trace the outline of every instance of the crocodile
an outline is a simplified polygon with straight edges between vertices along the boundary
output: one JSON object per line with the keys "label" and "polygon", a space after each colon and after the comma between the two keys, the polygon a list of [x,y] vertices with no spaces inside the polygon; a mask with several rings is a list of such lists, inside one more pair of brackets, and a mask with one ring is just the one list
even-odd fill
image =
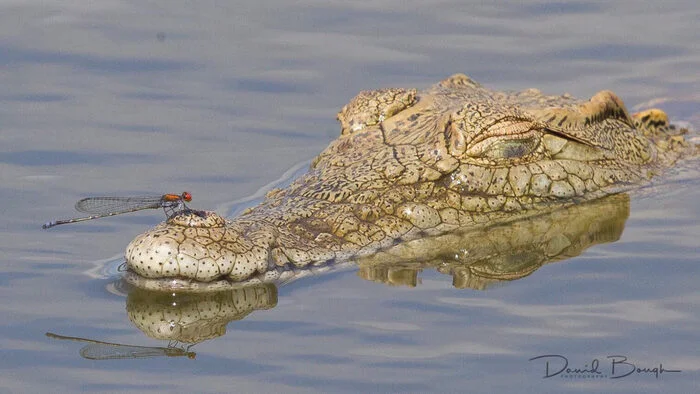
{"label": "crocodile", "polygon": [[285,188],[271,190],[259,205],[230,220],[210,211],[182,210],[151,230],[137,236],[126,248],[127,281],[139,287],[160,290],[205,291],[233,284],[277,281],[286,272],[293,272],[369,256],[412,240],[425,239],[467,228],[476,228],[514,221],[638,188],[684,157],[697,156],[699,148],[683,136],[688,131],[671,125],[665,112],[654,108],[630,115],[621,99],[611,91],[600,91],[587,101],[564,95],[547,95],[535,89],[513,92],[490,91],[464,74],[456,74],[425,90],[391,88],[361,92],[338,112],[341,135],[313,160],[308,171]]}

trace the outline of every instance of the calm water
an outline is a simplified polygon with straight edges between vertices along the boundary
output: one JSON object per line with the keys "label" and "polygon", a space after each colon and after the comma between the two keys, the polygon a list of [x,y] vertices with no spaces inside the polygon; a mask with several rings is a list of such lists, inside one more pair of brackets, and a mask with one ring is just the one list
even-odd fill
{"label": "calm water", "polygon": [[[700,7],[696,1],[540,2],[499,2],[498,6],[469,1],[414,2],[377,0],[361,2],[303,0],[294,2],[147,2],[105,1],[87,8],[84,3],[0,2],[0,198],[2,205],[0,284],[0,392],[328,392],[464,392],[692,392],[700,379],[700,284],[700,220],[697,162],[675,175],[679,182],[633,201],[620,241],[590,247],[577,257],[547,265],[521,280],[497,284],[483,290],[453,288],[451,278],[428,269],[421,272],[418,286],[389,286],[360,278],[352,268],[298,281],[284,287],[228,296],[228,301],[177,299],[191,314],[212,319],[212,307],[235,321],[214,323],[207,338],[188,349],[196,358],[185,357],[185,351],[167,350],[168,326],[158,339],[143,334],[154,326],[140,326],[129,319],[147,312],[175,315],[170,300],[141,299],[118,288],[114,270],[127,243],[137,234],[162,220],[162,213],[137,214],[42,231],[39,225],[52,218],[71,216],[75,200],[92,194],[135,194],[192,191],[196,208],[230,210],[230,202],[249,195],[320,151],[339,133],[334,114],[359,90],[390,86],[425,87],[456,72],[464,72],[491,88],[518,89],[535,86],[547,92],[589,96],[601,89],[615,90],[631,108],[653,99],[674,98],[661,104],[674,118],[699,126]],[[543,380],[547,360],[551,371],[561,367],[562,357],[527,361],[542,354],[567,357],[570,368],[589,369],[597,358],[603,379],[556,376]],[[632,367],[682,370],[655,375],[648,372],[610,380],[613,361],[618,376]],[[48,332],[133,347],[59,340],[44,335]]]}

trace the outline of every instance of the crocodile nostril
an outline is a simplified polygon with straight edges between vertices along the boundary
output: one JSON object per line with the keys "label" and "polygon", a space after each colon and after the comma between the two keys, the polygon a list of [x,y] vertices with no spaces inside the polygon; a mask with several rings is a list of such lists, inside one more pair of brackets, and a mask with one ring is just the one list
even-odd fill
{"label": "crocodile nostril", "polygon": [[166,222],[171,225],[175,225],[187,227],[193,227],[210,228],[223,227],[226,222],[224,218],[212,211],[208,211],[186,210],[187,211],[182,211],[171,217]]}

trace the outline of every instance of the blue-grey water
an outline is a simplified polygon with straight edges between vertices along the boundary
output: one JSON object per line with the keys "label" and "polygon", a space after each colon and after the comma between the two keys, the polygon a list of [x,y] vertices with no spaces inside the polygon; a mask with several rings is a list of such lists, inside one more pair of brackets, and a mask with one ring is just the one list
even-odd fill
{"label": "blue-grey water", "polygon": [[[672,175],[680,180],[632,199],[630,215],[619,241],[594,246],[576,257],[545,266],[525,278],[479,290],[453,288],[450,277],[425,269],[417,286],[390,286],[361,279],[353,268],[305,279],[279,288],[275,307],[258,310],[226,326],[226,333],[192,346],[197,358],[159,357],[90,360],[78,353],[87,344],[45,337],[46,332],[120,344],[164,348],[169,342],[147,336],[128,319],[127,297],[114,286],[116,264],[130,239],[163,219],[160,211],[128,215],[42,231],[40,225],[53,218],[71,216],[74,202],[85,195],[122,195],[190,191],[194,196],[193,207],[227,212],[232,205],[321,151],[340,132],[334,114],[360,90],[393,86],[424,88],[459,71],[494,89],[538,88],[546,92],[589,96],[602,89],[614,90],[632,108],[656,102],[678,121],[700,128],[700,6],[697,1],[432,1],[170,1],[36,2],[0,1],[0,257],[0,392],[553,392],[695,392],[700,380],[700,213],[697,162]],[[547,360],[551,371],[560,368],[564,356],[572,369],[590,369],[597,358],[599,373],[571,373],[544,378]],[[562,356],[528,361],[543,354]],[[634,366],[641,370],[620,378]]]}

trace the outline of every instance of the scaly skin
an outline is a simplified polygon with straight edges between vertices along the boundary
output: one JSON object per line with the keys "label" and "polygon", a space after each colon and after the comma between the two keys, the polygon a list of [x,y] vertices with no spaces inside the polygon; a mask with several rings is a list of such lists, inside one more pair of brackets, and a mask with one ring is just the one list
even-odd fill
{"label": "scaly skin", "polygon": [[686,142],[680,132],[669,125],[666,115],[661,110],[650,110],[630,116],[621,100],[610,91],[601,91],[584,103],[569,96],[547,96],[533,89],[515,93],[493,92],[483,87],[459,73],[426,90],[388,89],[362,92],[339,112],[342,134],[314,160],[308,173],[283,190],[272,190],[260,205],[229,222],[212,212],[183,212],[134,239],[127,248],[126,259],[133,283],[153,288],[210,289],[201,283],[224,279],[235,282],[275,280],[285,270],[321,265],[367,255],[400,242],[448,232],[459,228],[491,225],[623,191],[643,184],[664,169],[671,166],[681,157],[697,153],[697,148]]}

